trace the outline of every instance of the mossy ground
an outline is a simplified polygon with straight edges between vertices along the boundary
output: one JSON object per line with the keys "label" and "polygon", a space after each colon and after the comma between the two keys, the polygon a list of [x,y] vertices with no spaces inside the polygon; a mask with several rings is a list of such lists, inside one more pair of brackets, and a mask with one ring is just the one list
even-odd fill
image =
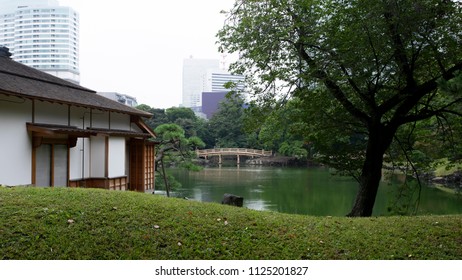
{"label": "mossy ground", "polygon": [[223,259],[232,260],[249,259],[253,260],[294,259],[462,259],[462,216],[375,217],[371,218],[317,217],[257,211],[212,203],[205,203],[132,192],[122,192],[88,189],[15,187],[11,188],[0,188],[0,259],[38,259],[49,260],[72,259],[86,260],[103,259],[107,260],[150,259]]}

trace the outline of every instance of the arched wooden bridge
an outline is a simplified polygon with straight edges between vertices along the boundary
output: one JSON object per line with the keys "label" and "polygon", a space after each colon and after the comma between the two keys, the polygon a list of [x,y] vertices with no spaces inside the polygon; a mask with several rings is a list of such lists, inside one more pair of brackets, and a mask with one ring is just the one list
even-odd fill
{"label": "arched wooden bridge", "polygon": [[255,149],[239,148],[216,148],[213,149],[196,150],[197,157],[203,158],[207,159],[208,157],[217,156],[219,157],[219,164],[222,164],[222,156],[237,156],[237,164],[240,164],[240,156],[255,157],[268,157],[272,156],[272,151],[259,150]]}

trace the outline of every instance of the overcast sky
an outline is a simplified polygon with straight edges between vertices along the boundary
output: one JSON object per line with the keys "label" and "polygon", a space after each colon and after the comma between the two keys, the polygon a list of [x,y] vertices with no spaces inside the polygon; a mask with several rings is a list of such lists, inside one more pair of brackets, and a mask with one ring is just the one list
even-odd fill
{"label": "overcast sky", "polygon": [[185,57],[223,59],[217,50],[215,35],[223,25],[225,17],[220,10],[230,10],[235,0],[200,0],[160,1],[138,0],[123,1],[105,0],[59,0],[60,5],[73,7],[80,15],[80,61],[81,85],[97,91],[118,92],[136,97],[139,104],[143,103],[156,108],[168,108],[182,104],[182,64]]}

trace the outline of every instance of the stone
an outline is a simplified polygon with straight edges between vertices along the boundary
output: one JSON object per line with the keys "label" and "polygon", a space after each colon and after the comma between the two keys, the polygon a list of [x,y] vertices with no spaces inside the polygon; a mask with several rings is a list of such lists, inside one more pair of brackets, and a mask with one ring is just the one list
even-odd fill
{"label": "stone", "polygon": [[232,205],[233,206],[241,207],[243,206],[243,202],[244,198],[243,197],[231,194],[224,194],[223,201],[222,199],[222,204]]}

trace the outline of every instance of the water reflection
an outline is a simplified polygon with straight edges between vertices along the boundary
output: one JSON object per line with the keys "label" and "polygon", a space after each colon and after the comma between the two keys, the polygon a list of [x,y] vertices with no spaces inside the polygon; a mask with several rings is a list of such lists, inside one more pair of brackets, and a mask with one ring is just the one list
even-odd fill
{"label": "water reflection", "polygon": [[[353,203],[357,189],[357,184],[353,179],[331,175],[328,169],[320,168],[304,169],[294,168],[241,167],[222,168],[207,168],[199,172],[192,172],[176,169],[170,170],[177,180],[181,182],[182,187],[174,191],[174,196],[185,197],[199,201],[220,203],[224,193],[230,193],[244,197],[244,207],[257,210],[266,210],[290,213],[324,216],[343,216],[348,213]],[[426,188],[422,191],[419,214],[449,214],[462,213],[462,199],[458,196],[452,195],[433,188]],[[388,208],[392,205],[395,198],[394,191],[400,182],[384,183],[380,187],[373,215],[385,215],[389,214]]]}

